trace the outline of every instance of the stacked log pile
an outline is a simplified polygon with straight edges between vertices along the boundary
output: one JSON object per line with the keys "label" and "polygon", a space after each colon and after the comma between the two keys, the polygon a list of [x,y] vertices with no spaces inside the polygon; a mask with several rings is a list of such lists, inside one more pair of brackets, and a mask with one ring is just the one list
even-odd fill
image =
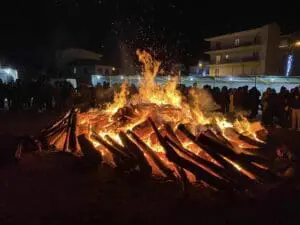
{"label": "stacked log pile", "polygon": [[[108,135],[104,137],[99,135],[91,126],[90,133],[77,135],[77,112],[74,108],[52,125],[41,131],[40,139],[44,147],[54,146],[57,149],[74,153],[81,152],[81,156],[86,158],[91,165],[96,165],[101,164],[102,160],[101,152],[94,147],[94,142],[106,149],[112,157],[115,169],[118,174],[140,180],[148,179],[153,175],[154,166],[166,180],[180,181],[183,189],[187,182],[187,173],[193,174],[196,178],[197,182],[201,182],[211,189],[226,192],[235,193],[247,191],[253,184],[277,182],[279,178],[274,174],[270,172],[268,160],[264,157],[253,154],[237,153],[232,145],[221,135],[211,130],[203,131],[197,137],[183,124],[179,125],[175,131],[169,124],[164,124],[160,127],[150,118],[146,121],[149,125],[146,130],[151,131],[157,140],[158,144],[163,147],[164,153],[158,153],[146,144],[143,138],[136,131],[139,129],[132,129],[125,132],[120,131],[119,135],[122,145]],[[187,140],[197,146],[204,153],[210,157],[210,160],[206,159],[184,147],[184,143],[180,140]],[[243,141],[261,147],[264,145],[248,137],[242,137]]]}

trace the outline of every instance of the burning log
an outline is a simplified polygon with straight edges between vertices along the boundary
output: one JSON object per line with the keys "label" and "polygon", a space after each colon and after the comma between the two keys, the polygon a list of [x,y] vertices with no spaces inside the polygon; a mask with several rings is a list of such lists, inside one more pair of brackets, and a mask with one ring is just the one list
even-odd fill
{"label": "burning log", "polygon": [[138,163],[131,157],[129,157],[122,152],[123,151],[119,149],[114,146],[111,145],[102,138],[99,136],[95,134],[92,134],[92,138],[104,146],[112,155],[114,162],[116,166],[116,170],[121,176],[126,175],[134,173],[136,173],[136,168],[138,165]]}
{"label": "burning log", "polygon": [[246,136],[242,134],[237,132],[235,129],[231,128],[227,128],[226,130],[225,128],[225,134],[228,134],[230,136],[235,136],[236,138],[237,139],[244,142],[249,145],[251,145],[255,147],[261,148],[265,146],[265,144],[261,142],[259,142],[255,140],[248,136]]}
{"label": "burning log", "polygon": [[215,152],[217,151],[212,150],[210,146],[206,145],[205,145],[196,138],[190,131],[186,129],[184,125],[182,125],[182,124],[178,126],[178,129],[187,137],[193,142],[196,144],[204,151],[214,160],[220,165],[221,165],[225,168],[230,170],[233,168],[232,165],[231,165],[219,155]]}
{"label": "burning log", "polygon": [[265,146],[265,144],[257,141],[249,137],[242,134],[239,134],[239,139],[247,143],[248,144],[261,148]]}
{"label": "burning log", "polygon": [[181,143],[174,132],[170,125],[166,124],[164,124],[165,129],[167,132],[167,133],[169,136],[178,146],[183,147]]}
{"label": "burning log", "polygon": [[171,146],[167,143],[167,139],[163,137],[162,137],[153,121],[152,121],[150,117],[149,120],[157,136],[160,143],[164,148],[166,152],[167,157],[170,161],[183,168],[184,168],[194,174],[198,180],[201,180],[213,187],[219,190],[225,191],[232,192],[233,188],[229,183],[214,176],[207,172],[203,169],[199,167],[195,164],[179,156]]}
{"label": "burning log", "polygon": [[232,149],[230,149],[222,144],[211,138],[205,135],[201,134],[198,139],[202,143],[212,147],[214,149],[218,149],[221,155],[225,156],[239,165],[245,170],[246,170],[252,174],[259,177],[260,179],[265,180],[274,181],[276,178],[276,176],[272,174],[268,171],[262,169],[254,165],[244,158],[235,153]]}
{"label": "burning log", "polygon": [[122,142],[127,149],[127,150],[131,152],[131,153],[137,161],[139,165],[139,167],[141,174],[145,177],[150,177],[152,173],[152,168],[145,157],[143,153],[139,148],[124,132],[120,132],[119,135]]}
{"label": "burning log", "polygon": [[175,177],[173,171],[167,167],[163,161],[158,157],[156,153],[141,140],[134,132],[128,131],[128,132],[133,139],[146,154],[152,159],[155,164],[165,176],[171,179],[175,179]]}
{"label": "burning log", "polygon": [[62,126],[65,125],[70,116],[71,111],[70,111],[68,112],[61,117],[53,124],[52,124],[46,128],[41,131],[42,136],[51,136],[51,134],[56,133],[54,132]]}
{"label": "burning log", "polygon": [[69,148],[74,152],[78,151],[77,150],[77,113],[75,109],[72,112],[71,116],[73,116],[70,119],[70,126],[69,130],[70,128],[69,143]]}
{"label": "burning log", "polygon": [[214,127],[218,134],[214,133],[213,131],[209,129],[204,132],[203,133],[211,138],[212,138],[220,142],[222,142],[222,143],[230,148],[233,148],[232,144],[225,138],[220,130],[216,125],[215,127]]}
{"label": "burning log", "polygon": [[111,145],[98,135],[94,134],[92,134],[91,138],[92,138],[97,141],[97,142],[101,144],[110,152],[111,152],[114,158],[116,164],[121,161],[126,161],[126,157],[128,161],[130,157],[126,156],[121,150],[116,147]]}
{"label": "burning log", "polygon": [[184,193],[185,196],[189,195],[188,194],[187,190],[188,190],[187,188],[189,183],[187,175],[185,170],[181,167],[177,165],[175,165],[176,170],[178,175],[179,175],[179,179],[177,179],[178,182],[181,189],[181,192]]}
{"label": "burning log", "polygon": [[108,142],[110,142],[112,145],[113,146],[125,157],[132,158],[132,156],[131,155],[127,153],[126,148],[125,148],[121,145],[118,143],[112,138],[108,135],[105,136],[105,137]]}
{"label": "burning log", "polygon": [[195,136],[186,129],[184,125],[179,125],[179,130],[184,134],[192,141],[196,144],[204,151],[215,161],[225,169],[227,174],[231,181],[237,184],[246,185],[252,184],[253,182],[250,178],[239,171],[238,170],[233,164],[227,161],[221,156],[217,153],[217,149],[215,149],[210,146],[204,144],[198,140],[197,140]]}
{"label": "burning log", "polygon": [[102,162],[102,157],[101,153],[96,150],[91,142],[87,139],[85,135],[81,135],[78,137],[78,141],[81,148],[82,153],[83,151],[84,157],[82,157],[86,160],[87,164],[90,168],[94,168],[99,166]]}
{"label": "burning log", "polygon": [[148,122],[147,120],[142,123],[141,123],[133,128],[132,131],[136,134],[142,139],[143,139],[147,136],[153,132],[152,128],[149,122],[149,120]]}
{"label": "burning log", "polygon": [[54,145],[56,149],[62,151],[63,149],[63,148],[65,141],[66,137],[67,139],[67,134],[66,129],[59,138],[55,140]]}
{"label": "burning log", "polygon": [[206,167],[219,176],[223,178],[226,178],[227,174],[226,176],[225,170],[218,166],[204,159],[203,159],[192,152],[178,145],[171,140],[167,137],[166,139],[169,144],[173,147],[175,148],[182,154],[186,157],[191,159],[192,160],[205,167]]}
{"label": "burning log", "polygon": [[66,136],[63,148],[63,151],[66,152],[69,148],[70,133],[70,128],[69,125],[66,129]]}
{"label": "burning log", "polygon": [[54,134],[51,136],[47,138],[42,138],[42,140],[44,139],[45,141],[44,145],[46,145],[46,147],[53,146],[53,145],[56,146],[55,144],[57,141],[66,131],[67,126],[64,126],[62,127],[58,130],[56,134]]}

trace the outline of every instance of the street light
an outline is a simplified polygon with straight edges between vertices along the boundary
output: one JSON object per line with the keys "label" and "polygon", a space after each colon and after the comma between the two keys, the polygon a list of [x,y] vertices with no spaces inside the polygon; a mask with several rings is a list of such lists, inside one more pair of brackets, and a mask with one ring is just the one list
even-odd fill
{"label": "street light", "polygon": [[295,44],[296,47],[300,47],[300,41],[296,41]]}

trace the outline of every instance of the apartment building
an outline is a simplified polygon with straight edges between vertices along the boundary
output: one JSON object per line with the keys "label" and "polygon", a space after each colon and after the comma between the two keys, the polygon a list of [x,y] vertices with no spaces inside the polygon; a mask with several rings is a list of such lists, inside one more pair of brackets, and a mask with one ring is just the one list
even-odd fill
{"label": "apartment building", "polygon": [[276,24],[269,24],[258,28],[214,37],[204,39],[210,43],[210,50],[205,53],[210,55],[209,75],[213,76],[239,76],[264,75],[276,75],[280,73],[278,65],[280,61],[278,48],[280,40],[280,27]]}

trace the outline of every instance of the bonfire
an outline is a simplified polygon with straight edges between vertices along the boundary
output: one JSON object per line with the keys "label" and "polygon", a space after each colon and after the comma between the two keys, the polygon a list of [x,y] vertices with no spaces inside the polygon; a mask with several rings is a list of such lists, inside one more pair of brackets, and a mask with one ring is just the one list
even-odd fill
{"label": "bonfire", "polygon": [[73,109],[53,124],[42,131],[42,137],[47,146],[54,146],[56,150],[71,152],[80,157],[90,152],[99,153],[102,159],[102,163],[108,164],[121,174],[125,176],[133,176],[137,179],[145,179],[151,177],[157,177],[187,183],[200,183],[215,190],[230,191],[245,191],[249,185],[255,183],[270,182],[277,178],[269,169],[268,162],[260,153],[261,149],[265,144],[257,135],[258,131],[265,130],[259,122],[250,123],[245,117],[240,116],[233,120],[228,120],[224,115],[215,112],[218,107],[214,102],[210,94],[200,89],[192,88],[187,96],[183,96],[178,88],[178,79],[175,77],[163,85],[159,85],[154,81],[161,64],[145,51],[137,50],[137,56],[143,67],[143,78],[140,83],[138,93],[134,95],[129,94],[128,84],[126,80],[121,86],[121,90],[114,95],[114,101],[101,108],[94,108],[87,112],[81,112],[77,109]]}

